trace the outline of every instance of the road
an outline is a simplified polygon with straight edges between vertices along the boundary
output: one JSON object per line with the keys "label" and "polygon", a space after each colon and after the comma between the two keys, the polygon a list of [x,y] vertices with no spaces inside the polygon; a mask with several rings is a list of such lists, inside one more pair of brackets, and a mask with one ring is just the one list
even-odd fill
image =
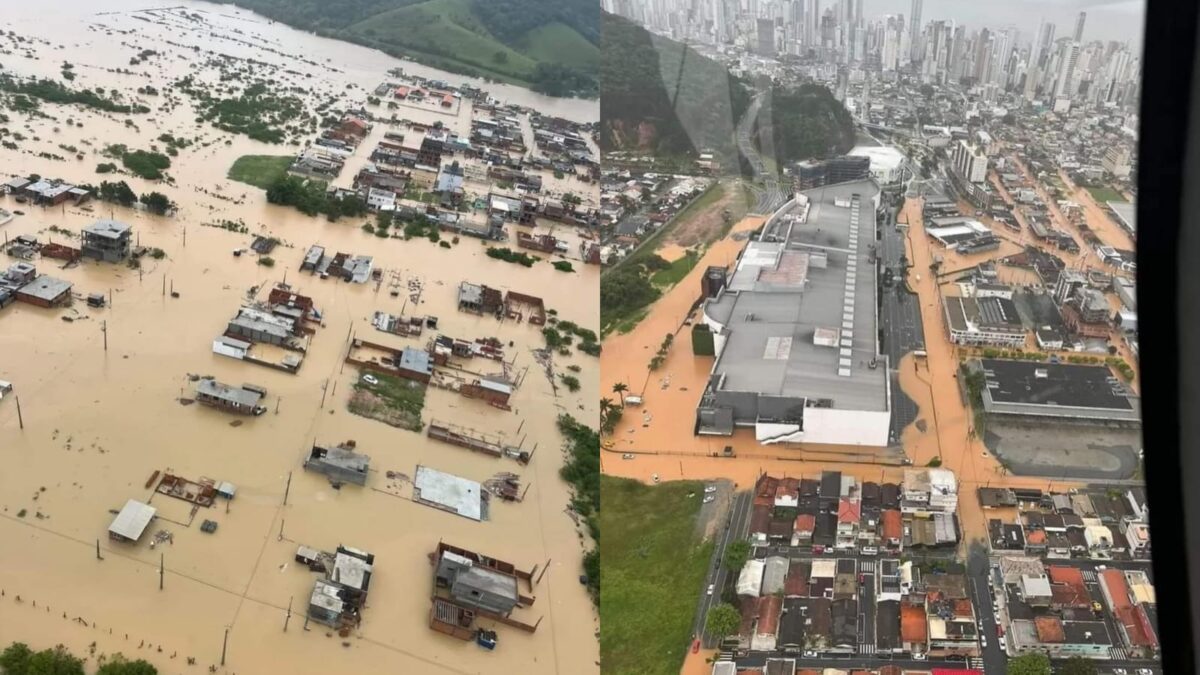
{"label": "road", "polygon": [[918,296],[908,289],[904,282],[906,271],[904,232],[895,226],[897,209],[888,212],[880,229],[879,254],[882,274],[884,270],[892,270],[892,287],[885,287],[880,280],[880,324],[884,353],[888,356],[893,396],[891,431],[893,444],[898,442],[902,431],[917,418],[918,412],[916,405],[900,388],[897,368],[902,357],[909,352],[925,349],[924,331]]}
{"label": "road", "polygon": [[768,171],[766,165],[751,138],[751,132],[761,110],[763,94],[759,93],[754,98],[738,124],[737,133],[737,141],[740,151],[748,160],[754,173],[756,182],[762,183],[762,188],[754,190],[759,198],[753,210],[757,213],[766,214],[772,213],[783,204],[784,198],[779,185],[777,176],[772,172]]}
{"label": "road", "polygon": [[[721,601],[722,590],[731,574],[722,563],[726,549],[731,542],[746,538],[747,534],[752,503],[752,491],[743,491],[734,494],[731,511],[727,525],[714,548],[711,569],[715,570],[715,574],[709,574],[705,581],[705,588],[701,590],[700,600],[693,627],[693,635],[704,634],[704,628],[709,610]],[[716,648],[716,641],[705,633],[703,646],[707,649]],[[710,583],[715,587],[712,595],[707,594],[707,587]]]}

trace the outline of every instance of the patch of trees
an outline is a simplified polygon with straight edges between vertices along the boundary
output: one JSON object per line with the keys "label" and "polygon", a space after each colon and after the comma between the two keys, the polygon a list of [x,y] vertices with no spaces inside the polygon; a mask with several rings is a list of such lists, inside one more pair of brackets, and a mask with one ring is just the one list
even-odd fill
{"label": "patch of trees", "polygon": [[[565,441],[567,458],[560,470],[560,477],[573,487],[571,508],[582,517],[593,540],[599,546],[599,536],[598,515],[600,507],[600,443],[597,431],[579,422],[568,414],[559,415],[557,426]],[[598,600],[599,586],[598,559],[591,562],[585,557],[585,570],[588,588],[594,601]]]}
{"label": "patch of trees", "polygon": [[27,108],[29,99],[38,99],[49,103],[66,104],[74,104],[114,113],[148,113],[150,108],[139,105],[125,105],[105,96],[102,87],[94,90],[84,89],[71,89],[53,80],[41,79],[19,80],[8,74],[0,73],[0,91],[23,96]]}
{"label": "patch of trees", "polygon": [[699,146],[730,157],[736,155],[735,124],[749,105],[751,96],[745,84],[729,74],[725,67],[680,43],[656,36],[624,18],[605,13],[602,18],[604,37],[601,64],[601,148],[606,151],[639,149],[666,155],[695,154]]}
{"label": "patch of trees", "polygon": [[784,162],[816,158],[822,158],[844,154],[853,147],[856,135],[853,118],[846,109],[824,85],[809,83],[793,88],[773,88],[770,100],[770,117],[777,160]]}
{"label": "patch of trees", "polygon": [[283,175],[267,188],[267,199],[269,203],[291,206],[310,216],[324,214],[331,220],[335,221],[344,216],[363,216],[369,211],[365,202],[357,196],[331,197],[326,188],[325,184],[319,181],[311,181],[295,176]]}
{"label": "patch of trees", "polygon": [[[84,660],[72,654],[61,644],[53,648],[38,651],[34,651],[26,644],[18,642],[10,645],[0,653],[0,671],[6,675],[85,675]],[[119,653],[108,660],[104,658],[95,675],[157,675],[158,671],[153,665],[141,659],[130,661]]]}

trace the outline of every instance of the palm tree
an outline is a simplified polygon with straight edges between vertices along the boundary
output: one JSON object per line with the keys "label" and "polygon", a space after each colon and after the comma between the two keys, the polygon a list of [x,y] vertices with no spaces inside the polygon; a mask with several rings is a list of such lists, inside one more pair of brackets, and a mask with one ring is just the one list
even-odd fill
{"label": "palm tree", "polygon": [[614,405],[610,398],[600,398],[599,409],[600,407],[600,418],[602,427],[605,426],[609,415]]}
{"label": "palm tree", "polygon": [[628,391],[628,385],[622,382],[618,382],[613,385],[612,389],[613,393],[619,394],[621,402],[621,407],[623,408],[625,404],[624,393]]}

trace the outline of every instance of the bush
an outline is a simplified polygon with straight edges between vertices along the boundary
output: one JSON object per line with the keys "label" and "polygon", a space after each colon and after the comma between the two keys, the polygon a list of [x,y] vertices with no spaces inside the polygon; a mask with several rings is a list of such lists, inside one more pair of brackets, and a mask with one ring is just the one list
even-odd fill
{"label": "bush", "polygon": [[257,263],[260,265],[270,268],[274,266],[275,262],[273,258],[269,256],[263,256],[259,257]]}
{"label": "bush", "polygon": [[556,270],[569,273],[574,271],[572,264],[568,261],[554,261],[553,266]]}
{"label": "bush", "polygon": [[572,375],[560,375],[560,379],[570,392],[575,392],[579,391],[581,385],[580,384],[579,379]]}

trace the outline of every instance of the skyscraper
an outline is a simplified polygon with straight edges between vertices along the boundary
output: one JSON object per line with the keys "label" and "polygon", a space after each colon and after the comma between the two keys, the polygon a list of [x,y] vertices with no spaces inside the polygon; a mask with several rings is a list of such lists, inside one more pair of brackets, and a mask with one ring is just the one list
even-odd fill
{"label": "skyscraper", "polygon": [[912,0],[909,24],[911,59],[919,61],[922,55],[921,32],[921,17],[923,0]]}
{"label": "skyscraper", "polygon": [[1083,31],[1086,19],[1086,12],[1082,11],[1078,15],[1073,38],[1075,42],[1082,42]]}
{"label": "skyscraper", "polygon": [[1063,49],[1059,63],[1059,69],[1054,92],[1054,99],[1066,98],[1070,96],[1071,81],[1074,75],[1074,69],[1080,53],[1080,47],[1078,41],[1063,42]]}

